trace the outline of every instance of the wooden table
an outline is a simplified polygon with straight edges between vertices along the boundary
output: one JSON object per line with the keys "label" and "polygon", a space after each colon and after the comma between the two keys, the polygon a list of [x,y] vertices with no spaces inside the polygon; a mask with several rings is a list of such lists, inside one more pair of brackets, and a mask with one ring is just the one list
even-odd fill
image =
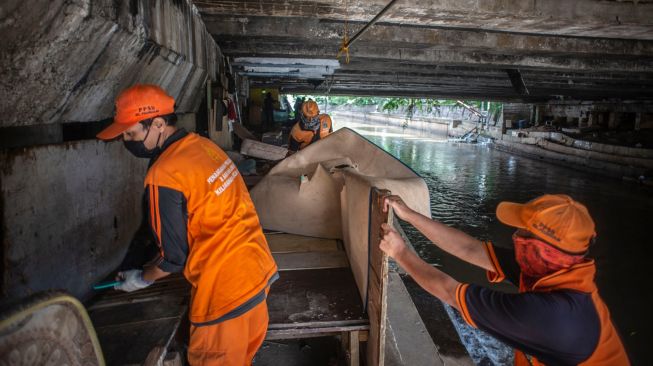
{"label": "wooden table", "polygon": [[[267,234],[271,250],[278,264],[280,278],[272,285],[267,299],[270,319],[266,340],[271,340],[333,336],[340,336],[350,365],[359,365],[359,342],[367,340],[369,323],[342,245],[336,240],[318,239],[286,234]],[[177,332],[187,308],[190,286],[180,274],[174,274],[158,281],[148,288],[130,293],[108,290],[97,297],[87,308],[98,335],[108,365],[122,365],[143,364],[146,359],[159,359],[165,356],[165,352]]]}

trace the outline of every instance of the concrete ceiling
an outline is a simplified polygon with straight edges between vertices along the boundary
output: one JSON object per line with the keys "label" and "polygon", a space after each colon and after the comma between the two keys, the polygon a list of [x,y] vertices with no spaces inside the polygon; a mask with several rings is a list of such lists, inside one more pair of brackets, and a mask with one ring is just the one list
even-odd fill
{"label": "concrete ceiling", "polygon": [[280,87],[289,92],[303,92],[341,94],[451,97],[506,100],[601,99],[653,99],[653,1],[563,0],[466,0],[416,1],[400,0],[350,48],[350,63],[335,63],[347,20],[350,37],[379,12],[390,0],[221,1],[217,0],[195,0],[207,28],[240,73],[248,75],[255,85]]}

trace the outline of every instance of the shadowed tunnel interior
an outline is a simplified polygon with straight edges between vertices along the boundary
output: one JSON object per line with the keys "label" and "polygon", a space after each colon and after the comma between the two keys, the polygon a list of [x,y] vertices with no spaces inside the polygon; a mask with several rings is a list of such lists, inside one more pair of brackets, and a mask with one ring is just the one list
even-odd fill
{"label": "shadowed tunnel interior", "polygon": [[[175,98],[178,125],[210,139],[225,150],[240,151],[243,126],[264,142],[282,146],[296,117],[291,105],[298,96],[316,99],[323,112],[331,113],[336,128],[346,123],[420,173],[425,174],[432,194],[443,201],[430,205],[445,222],[469,200],[478,200],[479,176],[490,176],[503,184],[521,184],[517,189],[487,189],[493,196],[483,202],[479,220],[460,224],[482,238],[493,205],[503,199],[524,199],[545,189],[573,190],[592,205],[615,207],[615,214],[602,210],[599,216],[611,241],[598,252],[606,268],[615,258],[616,267],[632,275],[632,267],[644,272],[651,252],[645,231],[653,213],[651,190],[653,172],[653,1],[548,0],[544,1],[498,0],[473,1],[397,0],[227,0],[75,0],[5,0],[0,5],[0,231],[2,268],[0,290],[4,302],[15,302],[45,290],[61,289],[86,302],[94,298],[92,285],[108,278],[124,262],[127,251],[143,253],[154,246],[142,221],[143,178],[148,168],[146,160],[132,158],[120,141],[99,142],[94,136],[113,121],[117,93],[136,83],[159,85]],[[645,275],[627,279],[613,268],[600,275],[607,301],[619,320],[617,324],[634,364],[645,363],[653,325],[651,314],[629,314],[623,309],[644,309],[633,305],[652,287]],[[430,146],[431,142],[451,138],[460,141],[489,141],[492,149],[460,148],[450,141],[446,148]],[[428,303],[411,281],[408,286],[423,317],[434,325],[444,317],[423,312]],[[265,130],[262,98],[268,91],[276,99],[272,129]],[[625,229],[637,244],[621,244],[615,228]],[[416,243],[419,252],[433,264],[440,257]],[[454,183],[458,197],[434,194]],[[632,217],[619,216],[627,207],[623,202],[636,202]],[[267,171],[275,164],[258,160],[254,170]],[[511,156],[540,160],[532,164],[516,162]],[[628,281],[633,293],[624,293],[619,281]],[[450,156],[445,162],[433,157],[436,152]],[[525,175],[513,180],[515,168]],[[573,171],[559,180],[552,175]],[[390,100],[398,106],[384,108]],[[365,26],[385,9],[372,25]]]}

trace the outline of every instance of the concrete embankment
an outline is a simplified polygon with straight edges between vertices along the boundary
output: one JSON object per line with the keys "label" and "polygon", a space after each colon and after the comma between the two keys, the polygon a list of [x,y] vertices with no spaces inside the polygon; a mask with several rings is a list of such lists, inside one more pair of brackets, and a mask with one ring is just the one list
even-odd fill
{"label": "concrete embankment", "polygon": [[334,111],[332,115],[335,121],[342,119],[360,123],[405,128],[427,136],[457,138],[478,127],[478,134],[491,139],[493,148],[511,153],[570,167],[615,178],[639,181],[649,185],[653,174],[653,150],[649,149],[612,145],[578,139],[559,132],[550,132],[519,130],[509,130],[503,135],[500,126],[481,126],[471,121],[455,121],[450,118],[407,118],[406,116],[383,113],[377,113]]}
{"label": "concrete embankment", "polygon": [[[574,139],[568,136],[558,133],[532,132],[518,132],[516,137],[512,134],[505,134],[494,140],[493,147],[505,151],[569,166],[593,173],[597,173],[618,178],[636,179],[650,176],[653,169],[653,150],[609,145]],[[647,183],[646,179],[642,178],[642,182]]]}
{"label": "concrete embankment", "polygon": [[337,120],[346,120],[361,123],[377,125],[387,125],[387,126],[404,128],[424,134],[446,137],[449,131],[449,127],[452,120],[449,118],[432,118],[418,117],[408,118],[404,115],[396,115],[376,112],[372,113],[347,111],[335,111],[330,113],[337,125]]}

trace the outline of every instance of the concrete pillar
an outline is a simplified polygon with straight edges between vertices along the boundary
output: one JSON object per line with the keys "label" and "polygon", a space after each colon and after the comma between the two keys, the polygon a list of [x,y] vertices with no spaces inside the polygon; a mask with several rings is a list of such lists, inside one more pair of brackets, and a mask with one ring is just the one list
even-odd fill
{"label": "concrete pillar", "polygon": [[588,115],[587,126],[589,127],[593,126],[594,121],[594,117],[595,113],[590,111],[589,113],[588,111]]}
{"label": "concrete pillar", "polygon": [[635,122],[634,129],[635,131],[639,131],[640,130],[640,126],[642,117],[642,113],[641,112],[637,112],[635,116]]}
{"label": "concrete pillar", "polygon": [[529,120],[529,122],[532,124],[530,125],[536,126],[536,105],[531,105]]}
{"label": "concrete pillar", "polygon": [[534,108],[534,119],[533,121],[535,126],[539,126],[541,123],[542,107],[538,105],[535,105]]}

